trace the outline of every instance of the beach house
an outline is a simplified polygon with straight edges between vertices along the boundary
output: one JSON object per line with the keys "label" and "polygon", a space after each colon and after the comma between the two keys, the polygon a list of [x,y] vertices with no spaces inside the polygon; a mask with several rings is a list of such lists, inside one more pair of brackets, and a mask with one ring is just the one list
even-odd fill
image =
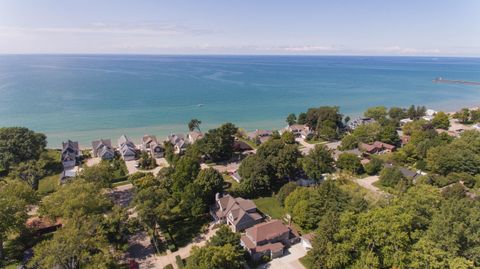
{"label": "beach house", "polygon": [[93,157],[98,157],[104,160],[109,160],[114,158],[115,157],[115,153],[111,145],[111,140],[109,139],[101,139],[92,142]]}
{"label": "beach house", "polygon": [[163,146],[158,143],[156,136],[150,135],[144,135],[142,139],[142,149],[150,154],[152,157],[157,158],[162,158],[164,155],[164,150]]}
{"label": "beach house", "polygon": [[198,140],[202,138],[203,138],[203,134],[201,132],[197,131],[192,131],[187,134],[187,140],[189,144],[193,144],[194,143]]}
{"label": "beach house", "polygon": [[72,168],[76,165],[77,161],[80,156],[80,151],[78,142],[69,140],[65,142],[62,142],[61,161],[64,169],[68,169]]}
{"label": "beach house", "polygon": [[221,198],[219,193],[216,194],[216,201],[214,205],[211,210],[211,214],[215,221],[221,223],[225,223],[229,225],[234,232],[238,232],[246,229],[253,226],[258,223],[260,223],[263,219],[262,215],[258,212],[255,203],[251,200],[244,199],[239,197],[235,198],[228,194],[222,197]]}
{"label": "beach house", "polygon": [[247,134],[247,138],[251,141],[255,142],[257,144],[261,144],[269,140],[273,135],[273,131],[269,130],[261,130],[257,129],[253,132],[250,132]]}
{"label": "beach house", "polygon": [[171,143],[174,147],[174,151],[176,154],[180,154],[184,152],[185,151],[187,147],[187,143],[183,134],[178,134],[172,133],[174,134],[170,134],[167,138],[167,141]]}
{"label": "beach house", "polygon": [[307,139],[311,136],[313,135],[313,131],[306,125],[298,124],[294,124],[284,128],[283,132],[291,132],[297,138]]}
{"label": "beach house", "polygon": [[376,121],[372,118],[366,117],[359,117],[349,121],[346,125],[347,129],[352,130],[356,129],[359,126],[369,124],[374,122]]}
{"label": "beach house", "polygon": [[123,135],[117,140],[118,144],[119,151],[122,157],[125,161],[129,161],[134,160],[137,158],[137,151],[135,145],[126,135]]}

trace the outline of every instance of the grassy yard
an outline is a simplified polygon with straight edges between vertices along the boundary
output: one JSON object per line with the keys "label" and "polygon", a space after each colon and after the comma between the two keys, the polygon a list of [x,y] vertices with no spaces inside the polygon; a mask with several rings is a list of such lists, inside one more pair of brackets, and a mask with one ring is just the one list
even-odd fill
{"label": "grassy yard", "polygon": [[231,176],[224,174],[222,174],[224,181],[225,181],[224,188],[225,191],[230,192],[236,188],[239,184],[238,182],[234,180]]}
{"label": "grassy yard", "polygon": [[255,199],[254,200],[255,204],[256,204],[258,209],[265,214],[269,215],[272,218],[277,219],[281,219],[284,215],[284,210],[282,206],[281,206],[276,198],[277,197],[263,197]]}
{"label": "grassy yard", "polygon": [[250,140],[243,138],[239,138],[239,140],[244,142],[248,144],[248,145],[254,149],[257,149],[258,147],[258,145],[257,145],[253,142]]}

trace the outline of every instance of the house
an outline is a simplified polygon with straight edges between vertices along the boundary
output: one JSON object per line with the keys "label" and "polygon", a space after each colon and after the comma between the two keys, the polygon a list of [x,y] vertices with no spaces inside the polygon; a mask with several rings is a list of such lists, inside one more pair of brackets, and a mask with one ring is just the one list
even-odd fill
{"label": "house", "polygon": [[184,152],[185,151],[187,147],[187,143],[183,134],[171,134],[167,137],[167,141],[171,143],[174,147],[174,151],[176,154],[180,154]]}
{"label": "house", "polygon": [[101,140],[94,141],[92,142],[93,156],[94,157],[99,157],[104,160],[109,160],[114,158],[115,154],[113,148],[112,148],[110,139],[99,139]]}
{"label": "house", "polygon": [[27,220],[25,224],[28,229],[32,230],[38,235],[42,235],[47,234],[53,232],[62,227],[62,222],[60,218],[58,218],[54,221],[51,220],[47,218],[41,217],[32,217]]}
{"label": "house", "polygon": [[308,139],[309,138],[313,135],[313,131],[306,125],[297,124],[293,124],[284,128],[284,132],[289,132],[293,133],[296,138]]}
{"label": "house", "polygon": [[236,152],[240,152],[253,150],[253,148],[247,143],[243,141],[239,140],[235,140],[233,146],[233,150]]}
{"label": "house", "polygon": [[241,244],[250,254],[253,260],[255,261],[259,260],[262,256],[267,256],[272,259],[283,255],[285,247],[288,247],[298,241],[298,236],[288,227],[279,220],[274,220],[267,222],[258,224],[245,230],[245,234],[241,236]]}
{"label": "house", "polygon": [[147,152],[151,154],[152,157],[157,158],[162,158],[164,155],[164,150],[163,146],[159,144],[156,137],[151,135],[144,135],[142,139],[142,149]]}
{"label": "house", "polygon": [[385,143],[378,141],[376,141],[371,144],[361,143],[359,143],[359,148],[369,154],[380,154],[392,152],[395,150],[395,147],[396,146]]}
{"label": "house", "polygon": [[314,233],[308,233],[310,234],[302,235],[301,238],[301,243],[305,250],[309,250],[312,249],[312,242],[314,238]]}
{"label": "house", "polygon": [[369,124],[374,122],[376,121],[372,118],[366,117],[358,117],[348,122],[346,126],[348,128],[346,129],[352,130],[356,129],[359,126]]}
{"label": "house", "polygon": [[267,130],[261,130],[257,129],[253,132],[251,132],[247,134],[247,138],[251,141],[252,141],[258,144],[261,144],[269,140],[273,135],[273,131]]}
{"label": "house", "polygon": [[79,169],[78,171],[78,167],[74,167],[69,169],[64,169],[62,173],[60,175],[60,184],[64,184],[67,181],[72,178],[74,178],[77,176]]}
{"label": "house", "polygon": [[427,121],[432,121],[437,112],[437,111],[431,109],[427,109],[425,113],[425,114],[426,115],[421,118]]}
{"label": "house", "polygon": [[197,131],[192,131],[188,133],[187,136],[188,143],[191,144],[195,143],[196,141],[202,138],[203,138],[203,134],[201,132]]}
{"label": "house", "polygon": [[235,198],[229,195],[228,194],[220,198],[220,194],[216,193],[216,202],[211,211],[211,213],[215,220],[220,223],[225,223],[229,225],[235,233],[236,232],[241,231],[253,226],[258,223],[260,223],[263,219],[262,215],[260,215],[255,204],[252,200],[249,200],[241,198]]}
{"label": "house", "polygon": [[77,160],[80,156],[80,151],[78,142],[74,142],[70,140],[63,142],[62,141],[61,161],[64,168],[65,169],[73,168],[76,164]]}
{"label": "house", "polygon": [[119,151],[122,157],[125,161],[131,161],[136,159],[137,157],[137,151],[135,145],[126,135],[122,135],[118,140],[117,142],[118,142]]}
{"label": "house", "polygon": [[354,148],[354,149],[342,151],[338,150],[334,150],[333,155],[334,160],[337,161],[339,156],[344,153],[353,154],[360,158],[364,157],[363,156],[363,154],[358,148]]}
{"label": "house", "polygon": [[[422,174],[416,171],[413,171],[408,169],[404,167],[398,167],[398,169],[402,174],[405,178],[412,180],[414,183]],[[394,167],[394,165],[388,163],[384,165],[385,167],[390,168]]]}
{"label": "house", "polygon": [[403,126],[408,123],[413,122],[413,120],[409,118],[404,118],[406,119],[401,119],[399,122],[401,127],[402,126]]}

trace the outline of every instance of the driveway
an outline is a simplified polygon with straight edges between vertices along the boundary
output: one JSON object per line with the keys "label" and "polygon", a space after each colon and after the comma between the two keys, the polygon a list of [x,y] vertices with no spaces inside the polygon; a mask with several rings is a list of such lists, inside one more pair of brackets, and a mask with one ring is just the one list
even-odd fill
{"label": "driveway", "polygon": [[142,172],[150,172],[154,174],[155,175],[157,175],[161,168],[166,167],[170,166],[169,165],[165,158],[158,158],[160,159],[155,159],[158,166],[156,168],[149,170],[141,170],[136,167],[135,167],[137,163],[137,160],[127,161],[125,161],[129,175],[132,174],[133,174],[139,171]]}
{"label": "driveway", "polygon": [[390,196],[391,195],[383,191],[374,185],[373,184],[379,180],[379,176],[370,176],[363,178],[354,180],[356,183],[362,187],[367,189],[378,195],[380,195],[386,197]]}
{"label": "driveway", "polygon": [[93,157],[95,158],[91,158],[87,159],[86,164],[88,166],[93,166],[99,164],[101,160],[101,158],[97,157]]}
{"label": "driveway", "polygon": [[301,243],[299,243],[294,245],[285,251],[285,255],[279,258],[274,259],[268,263],[259,266],[257,269],[267,269],[265,268],[274,269],[280,268],[285,269],[304,269],[305,267],[300,263],[299,259],[305,256],[307,252],[303,247]]}

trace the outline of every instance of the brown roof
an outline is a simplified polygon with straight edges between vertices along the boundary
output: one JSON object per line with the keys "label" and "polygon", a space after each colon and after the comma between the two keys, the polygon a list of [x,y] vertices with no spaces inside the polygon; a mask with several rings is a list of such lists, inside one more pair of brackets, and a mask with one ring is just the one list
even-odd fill
{"label": "brown roof", "polygon": [[278,242],[274,243],[271,243],[263,245],[256,247],[255,251],[258,252],[264,252],[268,250],[269,250],[272,252],[277,252],[281,250],[283,250],[284,246],[282,243]]}
{"label": "brown roof", "polygon": [[59,218],[54,222],[48,218],[32,217],[26,221],[26,225],[28,228],[35,229],[35,230],[47,228],[57,226],[62,224],[61,219]]}
{"label": "brown roof", "polygon": [[256,242],[260,242],[266,240],[270,240],[280,236],[285,233],[289,233],[290,229],[286,226],[279,220],[275,220],[269,222],[258,224],[250,228],[246,229],[246,233]]}
{"label": "brown roof", "polygon": [[305,240],[310,241],[314,238],[315,234],[313,233],[307,233],[309,234],[302,235],[302,238]]}
{"label": "brown roof", "polygon": [[261,219],[263,217],[259,213],[251,211],[256,211],[256,207],[255,203],[251,200],[244,199],[239,197],[240,198],[234,198],[230,195],[226,195],[218,200],[221,208],[217,210],[216,215],[221,218],[226,216],[229,213],[231,213],[234,220],[234,223],[238,223],[246,215],[252,219],[257,220]]}

